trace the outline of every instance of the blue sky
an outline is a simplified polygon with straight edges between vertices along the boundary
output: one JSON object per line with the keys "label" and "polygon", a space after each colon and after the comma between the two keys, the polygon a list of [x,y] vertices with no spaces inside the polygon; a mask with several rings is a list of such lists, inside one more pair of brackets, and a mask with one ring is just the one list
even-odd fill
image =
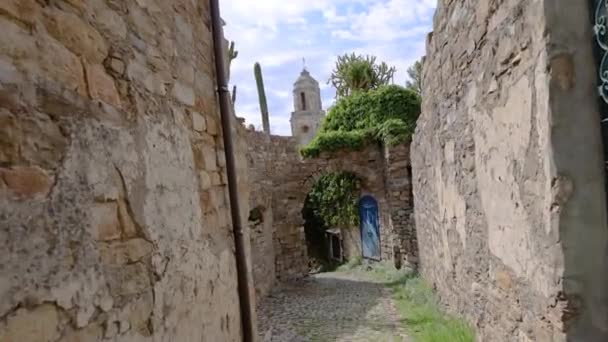
{"label": "blue sky", "polygon": [[221,5],[222,17],[226,20],[225,33],[227,39],[235,41],[239,55],[231,66],[231,83],[238,86],[236,104],[237,116],[246,118],[246,123],[261,127],[261,120],[252,65],[258,60],[262,67],[269,107],[272,134],[290,135],[289,119],[293,109],[291,89],[303,66],[302,58],[306,59],[306,67],[319,82],[322,90],[323,107],[327,109],[333,102],[335,90],[327,83],[337,56],[352,52],[375,55],[381,60],[398,68],[394,83],[403,85],[407,79],[406,69],[424,54],[426,34],[432,30],[432,18],[437,0],[222,0]]}

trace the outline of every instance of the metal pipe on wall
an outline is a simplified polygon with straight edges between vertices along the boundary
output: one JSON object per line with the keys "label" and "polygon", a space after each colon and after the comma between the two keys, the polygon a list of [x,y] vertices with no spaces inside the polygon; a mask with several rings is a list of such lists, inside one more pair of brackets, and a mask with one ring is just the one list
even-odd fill
{"label": "metal pipe on wall", "polygon": [[219,0],[210,0],[215,66],[223,135],[228,183],[229,197],[236,252],[235,254],[236,260],[240,309],[243,341],[250,342],[254,340],[253,312],[249,286],[250,282],[245,249],[245,241],[240,213],[240,207],[238,199],[238,193],[236,169],[232,136],[232,131],[230,107],[230,95],[225,72],[226,68],[223,47],[223,24],[220,15]]}

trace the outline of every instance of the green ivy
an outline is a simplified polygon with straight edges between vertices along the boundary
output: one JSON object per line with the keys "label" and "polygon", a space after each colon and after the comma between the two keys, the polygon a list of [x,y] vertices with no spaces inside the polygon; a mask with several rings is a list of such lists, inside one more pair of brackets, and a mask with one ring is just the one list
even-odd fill
{"label": "green ivy", "polygon": [[418,94],[411,90],[395,85],[391,85],[365,92],[357,92],[349,96],[340,99],[327,115],[316,137],[306,146],[301,149],[301,154],[305,157],[316,157],[322,152],[344,149],[353,150],[359,150],[372,140],[376,140],[387,145],[394,145],[409,139],[414,132],[415,124],[420,112],[421,100]]}
{"label": "green ivy", "polygon": [[316,216],[322,219],[326,227],[345,227],[358,225],[358,212],[357,208],[360,188],[360,182],[356,175],[346,172],[339,172],[335,173],[331,173],[321,176],[313,186],[309,194],[309,204],[313,209]]}
{"label": "green ivy", "polygon": [[373,138],[373,133],[365,130],[355,130],[353,131],[333,131],[325,132],[316,136],[310,144],[302,148],[299,152],[305,157],[315,157],[319,156],[321,152],[326,151],[349,150],[360,150],[365,146],[367,142]]}

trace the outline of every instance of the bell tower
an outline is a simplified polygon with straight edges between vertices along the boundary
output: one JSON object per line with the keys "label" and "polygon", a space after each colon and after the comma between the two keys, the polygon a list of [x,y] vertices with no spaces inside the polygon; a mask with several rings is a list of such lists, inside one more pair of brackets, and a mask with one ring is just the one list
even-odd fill
{"label": "bell tower", "polygon": [[294,110],[292,113],[290,121],[291,123],[292,134],[296,139],[299,145],[304,145],[309,143],[314,137],[322,122],[325,113],[322,107],[319,83],[312,77],[308,71],[304,68],[294,84],[293,92]]}

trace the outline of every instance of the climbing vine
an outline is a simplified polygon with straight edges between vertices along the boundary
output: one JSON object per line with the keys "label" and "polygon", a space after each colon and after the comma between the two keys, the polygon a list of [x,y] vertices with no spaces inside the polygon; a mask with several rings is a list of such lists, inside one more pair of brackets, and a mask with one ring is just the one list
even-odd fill
{"label": "climbing vine", "polygon": [[359,197],[360,187],[360,181],[354,174],[346,172],[324,174],[314,185],[309,194],[309,205],[313,210],[314,214],[324,222],[325,227],[344,227],[358,225],[358,219],[357,202]]}
{"label": "climbing vine", "polygon": [[357,92],[349,96],[340,98],[326,117],[317,135],[308,145],[303,147],[300,152],[305,157],[315,157],[325,151],[333,151],[345,149],[350,150],[359,150],[371,141],[378,141],[387,145],[394,145],[409,139],[414,132],[416,121],[420,113],[421,99],[414,91],[395,85],[389,85],[365,92]]}

